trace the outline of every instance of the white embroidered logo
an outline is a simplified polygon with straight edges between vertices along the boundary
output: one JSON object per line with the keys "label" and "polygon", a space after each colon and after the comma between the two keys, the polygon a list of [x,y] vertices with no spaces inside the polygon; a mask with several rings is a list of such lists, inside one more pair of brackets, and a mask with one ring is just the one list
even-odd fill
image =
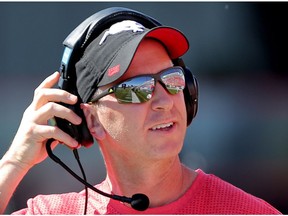
{"label": "white embroidered logo", "polygon": [[131,31],[131,29],[134,33],[137,32],[143,32],[145,27],[139,23],[138,23],[134,21],[129,20],[125,20],[120,22],[119,22],[112,25],[104,34],[99,44],[100,45],[104,42],[109,35],[113,35],[119,33],[123,31]]}

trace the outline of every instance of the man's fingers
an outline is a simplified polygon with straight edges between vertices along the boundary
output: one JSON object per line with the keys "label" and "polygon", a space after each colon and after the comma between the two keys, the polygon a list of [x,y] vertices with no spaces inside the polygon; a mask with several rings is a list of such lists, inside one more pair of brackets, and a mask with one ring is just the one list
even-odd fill
{"label": "man's fingers", "polygon": [[39,108],[36,115],[35,116],[35,123],[43,125],[46,124],[48,120],[54,117],[58,117],[64,119],[65,119],[73,124],[77,125],[81,123],[82,119],[70,109],[57,103],[50,102]]}
{"label": "man's fingers", "polygon": [[35,92],[33,102],[33,106],[36,111],[38,109],[47,103],[52,101],[55,102],[61,102],[67,104],[76,104],[78,97],[66,91],[59,89],[52,89],[46,88],[48,89],[40,89],[36,91]]}
{"label": "man's fingers", "polygon": [[[35,128],[35,133],[40,134],[43,138],[44,139],[48,139],[52,138],[60,143],[62,143],[66,145],[71,148],[77,148],[78,146],[78,142],[69,135],[58,128],[58,127],[46,125],[37,125]],[[54,141],[54,145],[56,144]]]}

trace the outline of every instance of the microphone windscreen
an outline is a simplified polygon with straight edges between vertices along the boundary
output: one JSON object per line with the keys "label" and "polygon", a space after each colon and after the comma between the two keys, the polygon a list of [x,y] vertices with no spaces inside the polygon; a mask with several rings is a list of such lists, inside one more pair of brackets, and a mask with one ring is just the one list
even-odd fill
{"label": "microphone windscreen", "polygon": [[131,203],[131,207],[136,210],[140,211],[144,211],[149,207],[149,203],[150,203],[149,199],[146,195],[142,194],[134,194],[131,199],[132,199]]}

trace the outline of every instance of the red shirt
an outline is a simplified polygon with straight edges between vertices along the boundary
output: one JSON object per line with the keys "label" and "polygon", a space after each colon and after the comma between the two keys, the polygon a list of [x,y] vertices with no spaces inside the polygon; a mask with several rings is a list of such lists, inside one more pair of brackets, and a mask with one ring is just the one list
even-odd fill
{"label": "red shirt", "polygon": [[[193,183],[183,196],[171,203],[161,207],[149,208],[145,211],[137,211],[127,206],[120,202],[102,196],[90,190],[89,191],[89,201],[87,214],[218,214],[282,214],[265,201],[245,192],[213,175],[204,173],[201,169],[197,170],[198,175]],[[26,208],[13,213],[14,214],[83,214],[84,210],[85,196],[85,192],[81,191],[80,193],[72,193],[49,195],[39,195],[32,199],[28,200]],[[105,182],[100,183],[96,188],[103,189]]]}

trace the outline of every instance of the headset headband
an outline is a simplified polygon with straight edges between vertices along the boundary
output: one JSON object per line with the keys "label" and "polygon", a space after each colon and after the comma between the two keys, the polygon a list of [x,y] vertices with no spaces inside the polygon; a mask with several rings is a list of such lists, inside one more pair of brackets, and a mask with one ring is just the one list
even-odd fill
{"label": "headset headband", "polygon": [[134,21],[139,22],[147,28],[151,28],[162,25],[155,19],[142,13],[130,9],[119,7],[111,7],[113,8],[108,8],[101,11],[89,17],[70,33],[63,43],[66,46],[73,49],[78,47],[83,49],[97,36],[102,33],[105,29],[110,27],[113,24],[119,20],[129,19]]}

